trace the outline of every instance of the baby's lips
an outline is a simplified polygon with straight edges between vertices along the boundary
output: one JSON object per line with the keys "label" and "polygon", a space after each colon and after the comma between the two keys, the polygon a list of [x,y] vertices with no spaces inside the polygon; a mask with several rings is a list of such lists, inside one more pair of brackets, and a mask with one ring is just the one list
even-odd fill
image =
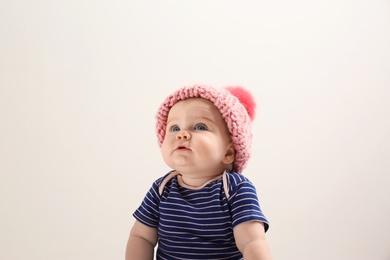
{"label": "baby's lips", "polygon": [[175,150],[192,150],[187,147],[183,145],[178,146]]}

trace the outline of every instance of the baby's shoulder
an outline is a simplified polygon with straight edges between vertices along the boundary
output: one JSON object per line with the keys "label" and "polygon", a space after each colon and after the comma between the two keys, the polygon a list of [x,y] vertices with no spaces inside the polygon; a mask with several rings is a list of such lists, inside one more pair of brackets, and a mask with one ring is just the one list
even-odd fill
{"label": "baby's shoulder", "polygon": [[231,187],[233,187],[237,186],[242,183],[251,183],[251,182],[248,178],[241,174],[231,171],[226,171],[226,179],[228,183]]}
{"label": "baby's shoulder", "polygon": [[180,174],[179,173],[173,170],[169,172],[162,177],[156,180],[155,182],[155,186],[158,188],[158,192],[160,196],[163,194],[163,191],[166,186],[170,186],[170,184],[176,175]]}
{"label": "baby's shoulder", "polygon": [[233,196],[237,194],[244,187],[251,187],[254,185],[249,181],[250,180],[241,174],[231,171],[228,170],[224,172],[223,177],[223,186],[227,199],[229,199]]}

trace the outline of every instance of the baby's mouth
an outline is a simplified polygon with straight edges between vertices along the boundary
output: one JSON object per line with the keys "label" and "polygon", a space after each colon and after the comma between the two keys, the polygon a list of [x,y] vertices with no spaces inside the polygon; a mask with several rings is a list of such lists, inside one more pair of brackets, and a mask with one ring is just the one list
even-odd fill
{"label": "baby's mouth", "polygon": [[182,151],[187,150],[192,150],[187,147],[182,145],[181,145],[179,146],[174,150],[177,150]]}

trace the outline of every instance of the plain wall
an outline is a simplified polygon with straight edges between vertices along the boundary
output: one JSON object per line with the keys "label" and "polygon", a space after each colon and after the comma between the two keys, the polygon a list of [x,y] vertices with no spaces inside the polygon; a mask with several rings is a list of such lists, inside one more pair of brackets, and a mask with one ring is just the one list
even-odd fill
{"label": "plain wall", "polygon": [[244,174],[256,184],[263,211],[271,222],[267,236],[275,260],[369,260],[390,260],[390,101],[390,1],[286,1],[93,1],[5,0],[0,5],[0,259],[123,259],[128,233],[134,221],[132,213],[137,208],[153,181],[169,170],[162,161],[154,130],[156,110],[165,97],[174,90],[185,85],[204,84],[216,86],[241,85],[253,92],[258,104],[257,116],[253,124],[254,140],[251,158]]}

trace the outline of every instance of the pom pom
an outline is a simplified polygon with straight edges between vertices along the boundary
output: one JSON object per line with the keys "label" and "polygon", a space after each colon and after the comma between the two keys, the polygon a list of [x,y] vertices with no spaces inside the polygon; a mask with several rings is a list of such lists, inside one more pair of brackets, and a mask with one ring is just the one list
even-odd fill
{"label": "pom pom", "polygon": [[253,121],[255,117],[256,103],[251,93],[246,89],[242,87],[238,86],[234,87],[226,87],[226,88],[230,93],[236,97],[237,97],[240,102],[245,108],[251,120],[252,121]]}

